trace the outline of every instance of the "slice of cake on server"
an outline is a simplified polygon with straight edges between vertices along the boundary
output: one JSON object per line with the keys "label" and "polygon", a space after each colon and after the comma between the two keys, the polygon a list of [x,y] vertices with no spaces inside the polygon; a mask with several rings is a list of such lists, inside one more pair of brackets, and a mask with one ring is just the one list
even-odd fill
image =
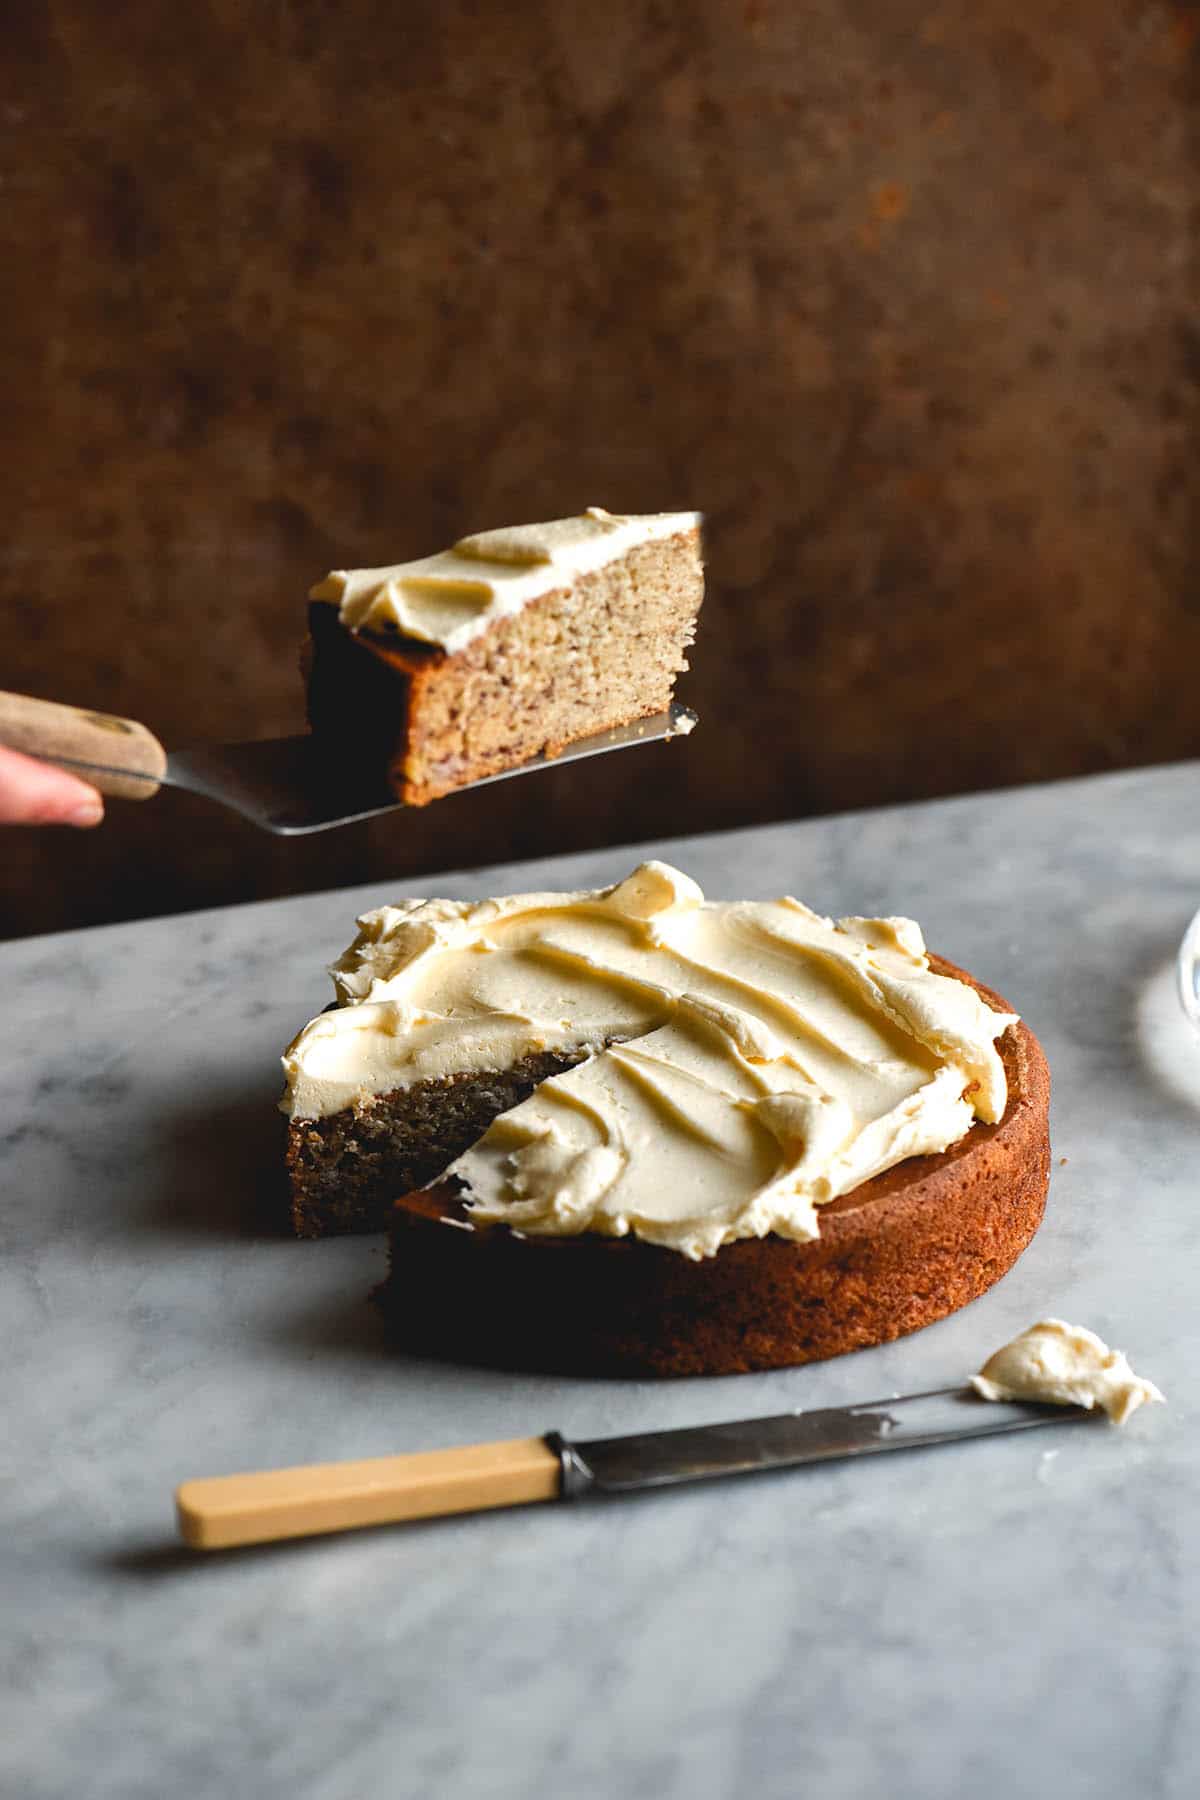
{"label": "slice of cake on server", "polygon": [[360,767],[368,778],[382,773],[399,800],[420,806],[456,789],[565,749],[574,741],[667,711],[704,594],[698,513],[629,516],[594,507],[577,517],[484,532],[463,538],[448,551],[390,567],[332,572],[311,590],[307,664],[309,724],[342,764]]}

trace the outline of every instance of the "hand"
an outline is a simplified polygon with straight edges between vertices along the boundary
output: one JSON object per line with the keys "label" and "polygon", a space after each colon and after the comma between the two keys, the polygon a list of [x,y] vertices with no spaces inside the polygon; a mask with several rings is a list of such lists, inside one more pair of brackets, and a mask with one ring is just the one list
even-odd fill
{"label": "hand", "polygon": [[76,776],[0,745],[0,824],[55,824],[85,827],[96,826],[103,817],[103,802],[98,792]]}

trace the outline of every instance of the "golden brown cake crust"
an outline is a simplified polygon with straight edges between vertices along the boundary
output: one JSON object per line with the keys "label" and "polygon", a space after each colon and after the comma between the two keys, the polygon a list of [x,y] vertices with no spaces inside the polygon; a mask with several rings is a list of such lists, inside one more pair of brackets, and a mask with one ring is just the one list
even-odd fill
{"label": "golden brown cake crust", "polygon": [[[398,1199],[393,1213],[390,1276],[378,1297],[393,1329],[409,1346],[473,1362],[595,1375],[686,1376],[741,1373],[819,1360],[891,1340],[933,1322],[978,1297],[1008,1270],[1031,1240],[1042,1218],[1049,1178],[1049,1072],[1037,1038],[1021,1023],[999,1041],[1009,1085],[1007,1110],[996,1125],[976,1123],[961,1141],[939,1155],[910,1159],[820,1209],[820,1237],[803,1245],[772,1237],[737,1241],[700,1263],[630,1237],[519,1238],[504,1226],[466,1228],[452,1182]],[[1001,998],[943,959],[930,957],[933,969],[970,982],[995,1009],[1011,1011]]]}

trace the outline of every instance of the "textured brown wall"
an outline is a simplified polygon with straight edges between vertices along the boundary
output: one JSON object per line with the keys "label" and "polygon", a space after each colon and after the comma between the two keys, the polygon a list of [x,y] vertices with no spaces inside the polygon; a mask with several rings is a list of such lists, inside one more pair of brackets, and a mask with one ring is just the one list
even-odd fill
{"label": "textured brown wall", "polygon": [[60,2],[6,20],[2,453],[7,517],[1,684],[144,717],[170,744],[296,729],[301,715],[295,655],[306,585],[329,566],[424,553],[471,529],[601,505],[630,510],[699,506],[707,513],[711,592],[686,691],[705,719],[691,743],[550,775],[304,844],[273,842],[185,796],[122,808],[92,837],[8,832],[1,844],[6,929],[30,930],[534,852],[1200,752],[1200,603],[1194,549],[1198,382],[1194,7],[1085,0],[816,0],[811,4],[292,4]]}

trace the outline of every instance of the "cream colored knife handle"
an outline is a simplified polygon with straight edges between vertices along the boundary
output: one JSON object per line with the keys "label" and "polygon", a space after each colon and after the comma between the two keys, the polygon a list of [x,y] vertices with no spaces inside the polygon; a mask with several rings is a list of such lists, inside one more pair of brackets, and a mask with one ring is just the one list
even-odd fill
{"label": "cream colored knife handle", "polygon": [[158,792],[167,764],[166,751],[148,728],[138,722],[17,694],[0,692],[0,744],[84,774],[92,785],[107,795],[130,799],[147,799]]}
{"label": "cream colored knife handle", "polygon": [[179,1528],[186,1543],[197,1549],[218,1549],[435,1516],[555,1499],[560,1495],[561,1459],[542,1438],[530,1438],[347,1463],[319,1465],[187,1481],[175,1491]]}

